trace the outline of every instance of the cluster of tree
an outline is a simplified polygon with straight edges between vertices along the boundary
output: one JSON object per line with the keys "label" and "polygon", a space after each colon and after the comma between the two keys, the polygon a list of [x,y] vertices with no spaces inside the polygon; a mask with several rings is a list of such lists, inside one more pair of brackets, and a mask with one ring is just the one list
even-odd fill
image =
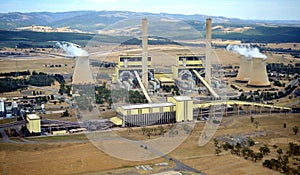
{"label": "cluster of tree", "polygon": [[163,91],[168,92],[166,93],[172,92],[172,95],[180,95],[179,90],[179,88],[175,85],[170,85],[172,86],[167,85],[163,85],[162,87]]}
{"label": "cluster of tree", "polygon": [[61,84],[60,85],[59,93],[62,95],[64,93],[65,93],[69,96],[71,96],[71,86],[70,85],[66,85],[63,83]]}
{"label": "cluster of tree", "polygon": [[255,161],[260,160],[264,157],[262,156],[265,155],[269,153],[270,152],[269,148],[265,145],[264,146],[260,148],[260,152],[254,152],[254,151],[250,149],[250,147],[255,145],[255,141],[248,137],[247,142],[241,142],[243,143],[238,142],[235,144],[230,143],[226,142],[222,142],[217,139],[214,139],[215,151],[216,155],[219,155],[222,151],[222,147],[224,151],[226,151],[230,150],[231,153],[239,156],[243,156],[246,159],[251,158],[251,160]]}
{"label": "cluster of tree", "polygon": [[[38,86],[51,86],[55,80],[59,82],[59,83],[63,83],[65,82],[63,76],[58,74],[52,75],[48,75],[45,73],[41,72],[37,73],[38,72],[33,71],[31,75],[27,78],[16,79],[10,78],[4,78],[0,79],[0,93],[6,92],[10,92],[15,91],[19,89],[27,88],[29,86],[27,85]],[[30,73],[29,71],[27,72],[26,70],[26,75]]]}
{"label": "cluster of tree", "polygon": [[5,78],[1,78],[0,81],[0,93],[8,92],[12,92],[18,90],[18,89],[22,89],[27,87],[26,82],[25,84],[26,79],[19,79]]}
{"label": "cluster of tree", "polygon": [[72,115],[70,115],[68,110],[66,110],[62,113],[61,117],[70,117],[68,116],[72,117]]}
{"label": "cluster of tree", "polygon": [[173,130],[175,126],[174,124],[169,124],[165,127],[167,128],[163,127],[165,126],[159,125],[156,127],[143,127],[141,128],[142,134],[146,136],[150,139],[152,135],[153,136],[160,135],[164,136],[165,132],[166,133],[169,129],[171,133],[172,128]]}
{"label": "cluster of tree", "polygon": [[95,93],[96,103],[99,104],[108,103],[111,108],[112,101],[111,92],[112,91],[106,88],[106,84],[104,82],[103,86],[97,86],[95,87],[96,95]]}
{"label": "cluster of tree", "polygon": [[283,154],[283,150],[282,149],[277,147],[277,145],[272,146],[276,149],[277,155],[278,153],[277,159],[273,158],[271,159],[267,159],[263,162],[263,166],[279,171],[285,174],[297,175],[300,171],[299,166],[296,168],[292,166],[291,165],[289,160],[295,157],[300,155],[300,147],[298,144],[290,143],[287,151],[286,150],[286,154]]}
{"label": "cluster of tree", "polygon": [[[256,101],[264,101],[276,99],[282,98],[287,96],[293,92],[297,87],[298,86],[292,86],[288,85],[284,90],[276,92],[267,92],[261,91],[263,92],[255,91],[249,95],[244,95],[246,94],[242,93],[241,94],[238,98],[238,100],[245,101],[255,102]],[[236,99],[235,97],[234,99]]]}
{"label": "cluster of tree", "polygon": [[55,79],[53,76],[45,74],[45,73],[40,72],[39,74],[32,74],[27,81],[28,83],[29,84],[35,86],[50,86],[54,83]]}
{"label": "cluster of tree", "polygon": [[43,94],[42,91],[32,91],[32,95],[35,95],[33,96],[38,95],[42,95]]}
{"label": "cluster of tree", "polygon": [[282,63],[271,63],[266,66],[268,72],[272,72],[274,71],[278,73],[285,74],[291,74],[293,75],[297,73],[300,74],[300,69],[297,65],[296,67],[291,64],[285,65]]}
{"label": "cluster of tree", "polygon": [[148,103],[147,99],[146,99],[145,95],[144,95],[137,91],[130,90],[129,93],[129,102],[134,104],[139,103]]}
{"label": "cluster of tree", "polygon": [[31,75],[31,74],[29,70],[25,71],[21,71],[15,72],[3,72],[5,73],[1,72],[0,75],[0,76],[5,77],[21,76],[23,76]]}

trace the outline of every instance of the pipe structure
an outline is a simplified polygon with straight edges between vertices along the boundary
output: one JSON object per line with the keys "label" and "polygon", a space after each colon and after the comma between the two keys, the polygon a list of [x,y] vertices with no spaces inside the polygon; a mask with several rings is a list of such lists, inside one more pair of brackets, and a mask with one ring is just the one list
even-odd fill
{"label": "pipe structure", "polygon": [[146,90],[148,89],[148,29],[147,27],[148,23],[147,18],[143,18],[142,21],[142,81]]}
{"label": "pipe structure", "polygon": [[212,88],[200,75],[196,70],[193,70],[193,71],[195,74],[200,80],[208,90],[213,97],[219,99],[220,97]]}
{"label": "pipe structure", "polygon": [[148,103],[152,103],[152,101],[149,95],[148,94],[148,93],[141,80],[139,75],[137,71],[134,71],[136,77],[141,88],[143,93],[144,93],[145,96],[148,101]]}
{"label": "pipe structure", "polygon": [[206,56],[206,60],[205,65],[206,63],[205,70],[205,80],[210,86],[211,84],[211,55],[210,57],[211,53],[211,40],[212,36],[211,31],[212,23],[211,25],[212,21],[211,18],[207,18],[206,21],[206,53],[205,51]]}

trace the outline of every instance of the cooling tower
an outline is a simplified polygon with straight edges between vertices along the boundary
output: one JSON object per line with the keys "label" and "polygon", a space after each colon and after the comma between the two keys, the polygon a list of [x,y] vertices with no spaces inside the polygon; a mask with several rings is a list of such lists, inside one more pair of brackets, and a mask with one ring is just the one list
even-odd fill
{"label": "cooling tower", "polygon": [[249,86],[258,87],[265,87],[270,86],[270,82],[269,81],[266,69],[266,60],[262,58],[252,58],[251,71],[250,69],[251,73],[250,78],[247,85]]}
{"label": "cooling tower", "polygon": [[148,31],[147,27],[148,23],[147,18],[143,18],[142,21],[142,82],[144,85],[146,90],[147,88],[148,90]]}
{"label": "cooling tower", "polygon": [[210,57],[211,53],[211,36],[212,38],[211,30],[212,22],[211,18],[207,18],[206,21],[206,58],[205,65],[206,63],[205,70],[205,79],[208,84],[211,85],[211,55]]}
{"label": "cooling tower", "polygon": [[240,59],[240,64],[237,77],[236,76],[236,81],[239,82],[247,83],[249,81],[251,73],[251,59],[248,58],[244,56],[241,56]]}
{"label": "cooling tower", "polygon": [[92,73],[90,69],[89,61],[88,56],[77,56],[76,59],[76,64],[73,75],[73,79],[72,84],[75,85],[73,84],[79,85],[90,84],[94,83]]}

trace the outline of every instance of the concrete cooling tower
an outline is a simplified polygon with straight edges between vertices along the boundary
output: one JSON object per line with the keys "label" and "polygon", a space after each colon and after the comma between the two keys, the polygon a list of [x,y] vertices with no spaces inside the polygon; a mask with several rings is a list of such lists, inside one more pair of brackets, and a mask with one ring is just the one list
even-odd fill
{"label": "concrete cooling tower", "polygon": [[244,56],[241,56],[240,59],[240,66],[239,68],[237,78],[236,76],[236,81],[239,82],[247,83],[249,81],[251,73],[251,59],[248,58]]}
{"label": "concrete cooling tower", "polygon": [[76,59],[76,64],[73,75],[73,79],[72,84],[75,85],[73,84],[79,85],[90,84],[94,83],[94,82],[91,70],[90,68],[88,56],[77,56]]}
{"label": "concrete cooling tower", "polygon": [[249,80],[247,86],[260,87],[265,87],[270,86],[270,84],[267,73],[266,68],[266,60],[262,58],[252,58],[251,71],[250,79]]}

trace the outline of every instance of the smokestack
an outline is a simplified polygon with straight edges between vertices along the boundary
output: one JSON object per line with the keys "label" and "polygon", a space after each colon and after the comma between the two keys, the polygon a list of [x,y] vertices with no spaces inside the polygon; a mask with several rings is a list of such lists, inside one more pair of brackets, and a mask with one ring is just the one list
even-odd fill
{"label": "smokestack", "polygon": [[205,70],[205,79],[208,84],[211,85],[211,55],[210,57],[211,53],[211,39],[212,35],[211,32],[211,28],[212,24],[211,26],[212,21],[211,18],[207,18],[206,21],[206,61],[205,65],[206,63]]}
{"label": "smokestack", "polygon": [[143,18],[142,21],[142,81],[145,87],[145,89],[148,89],[148,31],[147,27],[148,23],[147,18]]}
{"label": "smokestack", "polygon": [[240,66],[238,72],[238,74],[236,78],[236,81],[239,82],[247,83],[249,81],[251,73],[251,59],[249,59],[246,57],[242,55],[241,54],[240,61]]}
{"label": "smokestack", "polygon": [[249,86],[258,87],[266,87],[270,86],[270,84],[267,73],[266,68],[266,60],[262,58],[252,58],[251,70],[250,78],[247,85]]}
{"label": "smokestack", "polygon": [[93,84],[94,80],[93,79],[92,73],[90,68],[88,56],[76,56],[76,64],[73,75],[72,82],[73,86],[75,83],[76,85]]}

